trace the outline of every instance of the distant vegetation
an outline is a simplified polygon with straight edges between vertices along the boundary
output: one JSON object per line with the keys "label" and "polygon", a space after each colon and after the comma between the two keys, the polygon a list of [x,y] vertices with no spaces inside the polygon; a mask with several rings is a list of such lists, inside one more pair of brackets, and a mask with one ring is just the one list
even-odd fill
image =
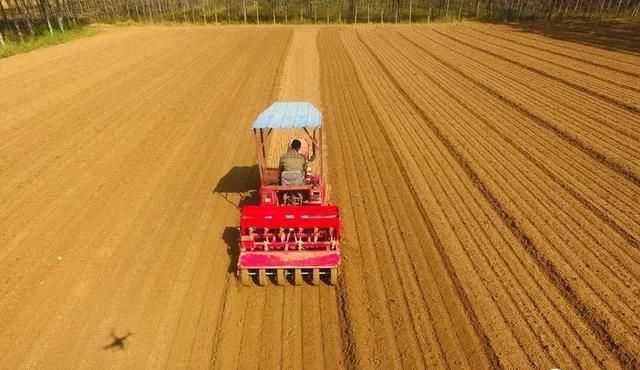
{"label": "distant vegetation", "polygon": [[59,44],[83,37],[94,35],[100,31],[99,27],[84,26],[80,27],[75,27],[65,32],[60,32],[46,33],[34,36],[23,37],[23,41],[17,40],[6,40],[4,46],[0,48],[0,58],[7,57],[12,55],[26,52],[43,47]]}
{"label": "distant vegetation", "polygon": [[0,34],[0,55],[11,53],[5,49],[29,49],[33,45],[55,43],[76,37],[86,31],[67,34],[66,32],[79,26],[94,23],[142,22],[147,23],[250,23],[256,24],[273,23],[395,23],[443,21],[455,21],[473,19],[507,21],[530,20],[555,20],[569,18],[596,19],[622,19],[634,21],[640,17],[640,0],[382,0],[148,0],[1,0]]}

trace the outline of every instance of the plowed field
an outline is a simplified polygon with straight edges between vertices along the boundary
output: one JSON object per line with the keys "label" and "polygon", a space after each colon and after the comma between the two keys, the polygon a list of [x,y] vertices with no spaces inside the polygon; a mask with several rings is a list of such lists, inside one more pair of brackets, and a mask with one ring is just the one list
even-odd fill
{"label": "plowed field", "polygon": [[[325,27],[131,27],[0,61],[0,369],[185,369],[489,369],[595,369],[640,368],[640,55],[553,39],[503,26],[466,23],[456,25]],[[343,264],[338,286],[242,287],[234,276],[239,209],[249,191],[258,187],[251,120],[274,100],[311,100],[325,114],[326,153],[331,201],[340,205],[343,222]]]}

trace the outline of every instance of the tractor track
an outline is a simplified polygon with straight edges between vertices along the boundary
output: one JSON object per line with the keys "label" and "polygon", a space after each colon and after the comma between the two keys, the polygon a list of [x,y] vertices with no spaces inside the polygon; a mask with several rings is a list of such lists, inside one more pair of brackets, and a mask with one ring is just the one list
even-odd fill
{"label": "tractor track", "polygon": [[[640,368],[640,182],[640,104],[640,56],[550,38],[508,26],[461,24],[400,26],[131,27],[0,60],[0,269],[0,369],[30,368],[303,369],[385,369]],[[248,129],[256,115],[274,100],[312,100],[324,113],[330,201],[341,206],[343,263],[337,286],[242,286],[234,276],[239,208],[249,189],[256,187],[253,141]],[[122,349],[108,347],[114,337],[131,333]],[[228,178],[231,189],[218,188]]]}
{"label": "tractor track", "polygon": [[[231,331],[240,332],[236,337],[215,338],[216,343],[211,362],[213,368],[227,369],[233,363],[237,369],[254,368],[273,368],[280,364],[285,368],[339,368],[343,362],[341,336],[337,305],[338,300],[330,287],[280,287],[268,286],[257,294],[252,294],[255,288],[238,286],[231,289],[225,300],[234,303],[227,306],[222,318],[223,324],[217,335],[222,335]],[[287,52],[282,55],[279,62],[278,79],[270,90],[268,84],[264,85],[263,89],[272,91],[271,100],[277,99],[300,100],[308,99],[320,104],[313,96],[314,84],[318,89],[317,73],[311,73],[306,81],[301,77],[307,70],[298,70],[297,59],[307,57],[311,58],[300,45],[314,45],[314,34],[306,35],[306,31],[294,31],[294,40],[288,42]],[[250,146],[246,146],[248,159],[253,150]],[[282,87],[282,79],[289,80],[288,86]],[[239,329],[235,327],[238,323],[242,324]],[[312,64],[312,59],[306,62]]]}
{"label": "tractor track", "polygon": [[[357,237],[354,241],[346,240],[344,247],[345,259],[349,258],[348,249],[350,245],[358,245],[362,250],[360,254],[364,265],[358,274],[367,274],[360,278],[377,288],[367,294],[368,306],[374,307],[376,302],[385,302],[383,311],[375,315],[386,318],[383,325],[384,331],[379,336],[378,343],[395,343],[396,352],[388,355],[383,348],[376,348],[384,357],[380,360],[383,367],[397,367],[392,362],[400,360],[403,366],[410,364],[423,363],[417,340],[418,336],[416,331],[415,322],[411,319],[407,307],[406,296],[397,270],[392,267],[395,259],[395,252],[384,246],[390,246],[389,235],[383,231],[382,211],[374,196],[373,184],[380,182],[378,172],[371,174],[365,168],[355,165],[364,159],[359,138],[336,120],[338,131],[329,137],[338,137],[347,139],[345,143],[333,141],[332,147],[341,148],[338,155],[342,158],[352,158],[357,160],[347,160],[342,163],[350,164],[343,177],[351,180],[350,185],[361,191],[359,202],[350,207],[349,202],[343,206],[344,213],[352,209],[353,217],[345,213],[344,230],[354,230]],[[340,193],[341,188],[338,184],[333,189],[338,202],[342,205]],[[354,221],[365,218],[369,219],[366,224],[354,226]],[[383,270],[395,275],[393,279],[383,279]],[[343,99],[349,99],[349,95],[345,93],[341,95]],[[402,325],[403,330],[395,330],[398,324]],[[379,296],[375,298],[368,297],[372,293]],[[341,103],[350,106],[349,100]],[[372,212],[365,217],[368,208]],[[372,204],[365,208],[364,202]],[[344,117],[346,112],[341,112],[340,117]],[[345,270],[345,280],[349,277]],[[351,122],[356,118],[348,117]],[[355,177],[348,174],[358,174]],[[332,122],[328,119],[328,125]],[[372,253],[367,249],[373,249]],[[401,308],[396,309],[397,304]]]}

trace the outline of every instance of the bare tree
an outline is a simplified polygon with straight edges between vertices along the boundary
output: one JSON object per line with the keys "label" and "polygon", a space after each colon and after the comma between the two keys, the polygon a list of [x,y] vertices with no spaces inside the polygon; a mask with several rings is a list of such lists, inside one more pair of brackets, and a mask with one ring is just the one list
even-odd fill
{"label": "bare tree", "polygon": [[5,37],[5,32],[4,28],[6,25],[7,29],[9,27],[9,23],[5,8],[4,7],[4,3],[0,0],[0,10],[2,13],[3,23],[3,27],[0,27],[0,45],[4,47],[6,46]]}
{"label": "bare tree", "polygon": [[32,19],[35,19],[35,14],[33,14],[33,11],[24,0],[22,0],[22,4],[20,4],[19,0],[15,0],[16,7],[18,11],[21,15],[27,25],[28,30],[31,37],[35,36],[35,28]]}
{"label": "bare tree", "polygon": [[392,17],[396,23],[423,21],[429,22],[441,18],[461,21],[468,17],[496,19],[520,19],[526,17],[540,17],[547,20],[575,17],[622,17],[636,20],[640,10],[640,0],[445,0],[345,0],[324,0],[320,3],[313,0],[299,0],[290,4],[288,0],[1,0],[2,4],[1,27],[2,41],[15,40],[24,37],[23,33],[34,35],[47,31],[52,35],[56,29],[62,32],[77,25],[95,22],[116,22],[124,19],[137,22],[164,22],[165,18],[187,23],[210,23],[213,19],[218,25],[218,12],[226,12],[226,23],[240,22],[249,23],[255,10],[255,24],[261,24],[260,10],[266,11],[273,24],[278,23],[280,15],[287,24],[291,4],[295,13],[300,12],[300,21],[318,23],[318,5],[327,21],[357,23],[364,21],[365,6],[367,23],[374,22],[379,11],[379,22],[384,23]]}
{"label": "bare tree", "polygon": [[246,0],[242,0],[243,19],[243,23],[246,24],[247,22],[247,15]]}
{"label": "bare tree", "polygon": [[61,9],[60,2],[59,0],[55,0],[56,8],[55,6],[56,16],[59,28],[61,32],[65,32],[64,27],[63,18],[63,14]]}
{"label": "bare tree", "polygon": [[551,0],[551,4],[549,8],[547,16],[547,20],[549,20],[552,18],[555,7],[557,0]]}

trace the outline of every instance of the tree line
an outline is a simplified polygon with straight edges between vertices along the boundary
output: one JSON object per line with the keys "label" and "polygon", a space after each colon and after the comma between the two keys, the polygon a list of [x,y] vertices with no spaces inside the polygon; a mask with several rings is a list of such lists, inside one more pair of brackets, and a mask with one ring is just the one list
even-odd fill
{"label": "tree line", "polygon": [[437,20],[459,20],[472,18],[479,19],[513,20],[575,18],[599,18],[608,17],[636,19],[640,16],[640,0],[0,0],[0,47],[9,37],[16,41],[44,33],[62,32],[79,24],[124,22],[173,23],[251,23],[257,24],[272,23],[373,23],[426,22]]}

